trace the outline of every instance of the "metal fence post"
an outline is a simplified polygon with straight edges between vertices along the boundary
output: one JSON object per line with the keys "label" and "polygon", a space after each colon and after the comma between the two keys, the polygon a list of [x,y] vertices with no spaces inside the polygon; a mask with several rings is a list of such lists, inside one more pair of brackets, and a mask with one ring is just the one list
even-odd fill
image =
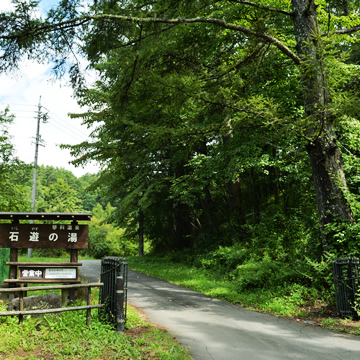
{"label": "metal fence post", "polygon": [[359,318],[358,309],[359,311],[359,297],[360,299],[359,288],[360,279],[358,270],[359,264],[359,258],[339,258],[333,261],[333,269],[337,314],[344,318],[349,317],[357,319]]}
{"label": "metal fence post", "polygon": [[112,323],[118,332],[124,332],[126,320],[127,306],[126,307],[127,299],[127,280],[128,264],[126,259],[118,257],[112,257],[104,257],[101,262],[101,280],[104,284],[103,288],[100,291],[100,300],[101,304],[104,304],[104,308],[99,309],[99,318],[104,319]]}
{"label": "metal fence post", "polygon": [[125,323],[124,316],[124,280],[123,276],[118,276],[116,279],[116,317],[117,325],[116,323],[117,331],[117,332],[122,333],[124,332],[124,327]]}

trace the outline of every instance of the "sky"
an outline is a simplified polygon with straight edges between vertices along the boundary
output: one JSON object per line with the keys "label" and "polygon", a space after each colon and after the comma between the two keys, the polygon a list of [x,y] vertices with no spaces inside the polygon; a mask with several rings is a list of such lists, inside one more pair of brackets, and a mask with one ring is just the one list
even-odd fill
{"label": "sky", "polygon": [[[49,75],[51,66],[47,64],[38,64],[34,62],[24,61],[17,72],[9,74],[0,74],[0,111],[9,106],[10,112],[15,115],[15,119],[8,129],[18,158],[27,163],[33,163],[35,158],[35,140],[37,125],[37,118],[38,106],[40,101],[42,111],[48,113],[49,118],[46,124],[40,123],[40,134],[45,146],[39,146],[38,157],[38,165],[49,165],[70,170],[77,178],[87,173],[97,173],[100,168],[95,162],[83,167],[75,167],[69,163],[72,159],[69,151],[60,149],[59,144],[69,144],[73,145],[89,139],[90,129],[81,125],[81,119],[70,119],[67,113],[77,113],[87,111],[79,107],[72,95],[73,93],[71,87],[67,86],[66,80],[52,82]],[[11,5],[11,0],[1,0],[0,12],[8,9]],[[58,2],[53,0],[44,0],[40,2],[48,9],[52,3]]]}

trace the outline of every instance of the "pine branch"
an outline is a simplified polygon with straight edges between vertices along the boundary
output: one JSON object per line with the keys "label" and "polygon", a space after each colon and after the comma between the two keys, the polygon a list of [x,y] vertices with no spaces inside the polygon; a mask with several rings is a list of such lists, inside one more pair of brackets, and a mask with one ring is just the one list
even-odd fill
{"label": "pine branch", "polygon": [[360,31],[360,25],[349,28],[327,32],[321,35],[324,36],[335,34],[351,34]]}
{"label": "pine branch", "polygon": [[125,46],[133,45],[147,38],[151,37],[155,35],[159,35],[161,33],[169,30],[173,28],[176,25],[170,25],[166,27],[155,31],[146,35],[141,37],[142,38],[131,40],[128,42],[122,45],[121,47],[127,47]]}
{"label": "pine branch", "polygon": [[273,8],[272,8],[268,6],[258,4],[253,2],[240,0],[228,0],[233,3],[237,3],[247,5],[258,8],[260,9],[278,13],[289,16],[293,16],[294,14],[293,12],[289,12],[281,9]]}
{"label": "pine branch", "polygon": [[274,37],[264,33],[252,30],[246,27],[239,25],[227,23],[226,21],[214,18],[194,18],[190,19],[184,18],[171,19],[159,18],[144,18],[107,14],[101,14],[97,15],[86,15],[62,22],[40,26],[24,33],[19,33],[7,36],[0,36],[0,39],[16,39],[20,37],[24,37],[33,36],[70,27],[77,27],[92,20],[97,21],[97,20],[124,21],[134,23],[153,23],[176,24],[174,25],[183,24],[203,23],[216,25],[226,29],[237,31],[253,37],[261,39],[268,43],[275,45],[281,52],[293,60],[298,66],[301,62],[301,59],[284,44]]}

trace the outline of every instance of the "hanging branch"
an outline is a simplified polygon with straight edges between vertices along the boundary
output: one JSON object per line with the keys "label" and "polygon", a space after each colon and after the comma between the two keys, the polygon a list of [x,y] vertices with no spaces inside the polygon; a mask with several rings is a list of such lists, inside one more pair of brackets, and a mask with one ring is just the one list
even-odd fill
{"label": "hanging branch", "polygon": [[173,24],[177,25],[184,24],[205,23],[219,26],[223,28],[240,32],[252,37],[259,38],[275,46],[298,65],[301,63],[301,59],[279,40],[274,37],[264,33],[252,30],[246,27],[239,25],[227,23],[226,21],[214,18],[194,18],[190,19],[184,18],[171,19],[161,18],[143,18],[127,16],[107,14],[100,14],[98,15],[86,15],[73,19],[57,23],[38,26],[34,29],[28,30],[24,33],[18,33],[11,35],[0,36],[0,39],[9,40],[35,36],[45,33],[54,31],[61,29],[77,27],[91,21],[105,20],[114,21],[121,21],[144,24],[147,23],[156,23]]}

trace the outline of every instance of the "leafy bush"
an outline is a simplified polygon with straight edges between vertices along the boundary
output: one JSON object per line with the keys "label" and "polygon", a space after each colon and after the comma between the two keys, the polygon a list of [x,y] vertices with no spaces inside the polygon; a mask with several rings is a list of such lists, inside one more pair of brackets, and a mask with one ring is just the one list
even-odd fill
{"label": "leafy bush", "polygon": [[225,272],[229,272],[237,268],[241,264],[248,259],[249,255],[249,251],[237,245],[230,247],[225,247],[221,246],[217,249],[209,253],[204,256],[199,258],[198,263],[203,267],[207,269],[211,269],[220,271]]}
{"label": "leafy bush", "polygon": [[[114,227],[112,224],[106,223],[105,218],[98,218],[94,215],[89,226],[89,247],[88,251],[89,255],[99,259],[105,256],[117,256],[126,257],[130,255],[135,255],[137,252],[137,245],[128,240],[124,235],[124,230]],[[95,213],[99,215],[100,213],[98,206]]]}
{"label": "leafy bush", "polygon": [[92,244],[91,248],[89,250],[90,255],[97,259],[100,259],[104,257],[105,256],[112,256],[117,254],[112,254],[110,244],[105,241],[100,241]]}
{"label": "leafy bush", "polygon": [[240,290],[259,288],[269,288],[283,285],[289,283],[294,283],[301,281],[302,275],[295,267],[290,264],[272,260],[269,256],[265,256],[262,260],[251,259],[243,264],[236,267],[229,275],[231,279],[235,282]]}

